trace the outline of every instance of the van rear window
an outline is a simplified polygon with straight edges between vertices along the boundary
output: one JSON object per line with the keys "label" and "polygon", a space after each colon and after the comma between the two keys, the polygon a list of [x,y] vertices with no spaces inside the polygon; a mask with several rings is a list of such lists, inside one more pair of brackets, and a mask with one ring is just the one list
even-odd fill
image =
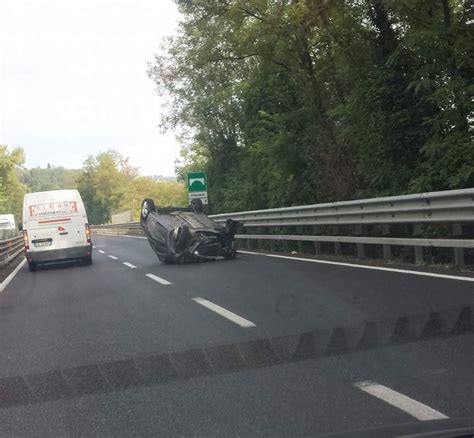
{"label": "van rear window", "polygon": [[30,205],[28,209],[30,217],[46,217],[50,216],[73,215],[79,213],[79,204],[75,201],[68,201],[64,202],[54,202],[34,205]]}

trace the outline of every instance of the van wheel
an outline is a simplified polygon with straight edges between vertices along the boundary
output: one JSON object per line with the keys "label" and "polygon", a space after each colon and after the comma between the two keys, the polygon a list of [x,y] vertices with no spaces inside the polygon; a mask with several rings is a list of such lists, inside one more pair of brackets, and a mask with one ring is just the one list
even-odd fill
{"label": "van wheel", "polygon": [[153,200],[149,198],[145,198],[142,202],[141,210],[140,213],[140,217],[142,221],[146,221],[147,217],[148,218],[149,214],[156,211],[156,208]]}
{"label": "van wheel", "polygon": [[35,272],[37,270],[37,266],[36,263],[32,262],[28,262],[28,267],[30,272]]}
{"label": "van wheel", "polygon": [[88,256],[83,259],[83,265],[85,266],[89,266],[93,264],[92,257],[93,256]]}

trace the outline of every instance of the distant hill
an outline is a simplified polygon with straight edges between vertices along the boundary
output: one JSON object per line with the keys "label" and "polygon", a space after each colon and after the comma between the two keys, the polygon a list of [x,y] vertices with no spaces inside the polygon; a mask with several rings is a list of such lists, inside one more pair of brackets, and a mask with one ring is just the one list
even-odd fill
{"label": "distant hill", "polygon": [[42,168],[38,167],[29,169],[21,169],[17,171],[19,181],[26,186],[28,192],[46,191],[50,190],[71,189],[76,188],[76,181],[83,171],[79,169],[69,169],[62,167],[49,166],[46,168]]}

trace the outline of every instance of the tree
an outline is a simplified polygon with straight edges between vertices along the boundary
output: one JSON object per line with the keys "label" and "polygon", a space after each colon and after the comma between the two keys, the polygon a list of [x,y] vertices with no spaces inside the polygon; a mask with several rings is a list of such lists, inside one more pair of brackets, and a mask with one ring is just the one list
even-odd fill
{"label": "tree", "polygon": [[146,197],[154,198],[159,206],[183,206],[187,203],[184,185],[180,183],[168,181],[157,181],[150,177],[139,176],[137,169],[130,165],[129,160],[115,151],[108,151],[95,156],[91,156],[85,161],[82,175],[78,178],[78,188],[84,201],[90,222],[96,224],[109,223],[112,214],[132,209],[137,220],[138,218],[141,202]]}
{"label": "tree", "polygon": [[50,166],[43,168],[22,169],[17,171],[20,180],[27,188],[28,192],[33,192],[76,188],[76,181],[82,171],[78,169],[67,169],[63,167]]}
{"label": "tree", "polygon": [[22,148],[16,148],[10,151],[9,151],[7,146],[0,145],[0,214],[14,214],[16,222],[20,222],[23,203],[23,198],[25,191],[24,185],[20,183],[17,177],[16,170],[20,168],[24,163],[24,153]]}
{"label": "tree", "polygon": [[109,151],[93,156],[89,156],[85,162],[83,172],[78,181],[78,188],[84,201],[90,222],[96,224],[101,224],[109,221],[113,210],[118,207],[126,191],[127,184],[136,176],[137,172],[117,151]]}
{"label": "tree", "polygon": [[183,159],[177,167],[179,176],[187,169],[205,169],[209,175],[209,193],[214,211],[223,211],[280,206],[292,204],[406,193],[412,191],[474,186],[474,148],[472,144],[472,33],[469,28],[469,2],[460,0],[333,0],[292,0],[280,1],[248,0],[217,1],[199,0],[177,0],[182,17],[178,36],[166,40],[149,71],[159,93],[170,98],[163,126],[173,130],[178,125],[188,134],[183,141]]}

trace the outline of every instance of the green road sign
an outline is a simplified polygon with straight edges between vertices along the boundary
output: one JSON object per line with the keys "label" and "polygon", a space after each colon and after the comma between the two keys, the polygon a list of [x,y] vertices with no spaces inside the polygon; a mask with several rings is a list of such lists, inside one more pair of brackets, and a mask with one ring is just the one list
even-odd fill
{"label": "green road sign", "polygon": [[192,172],[187,174],[187,179],[188,189],[189,193],[198,192],[202,192],[207,191],[207,177],[205,172]]}

